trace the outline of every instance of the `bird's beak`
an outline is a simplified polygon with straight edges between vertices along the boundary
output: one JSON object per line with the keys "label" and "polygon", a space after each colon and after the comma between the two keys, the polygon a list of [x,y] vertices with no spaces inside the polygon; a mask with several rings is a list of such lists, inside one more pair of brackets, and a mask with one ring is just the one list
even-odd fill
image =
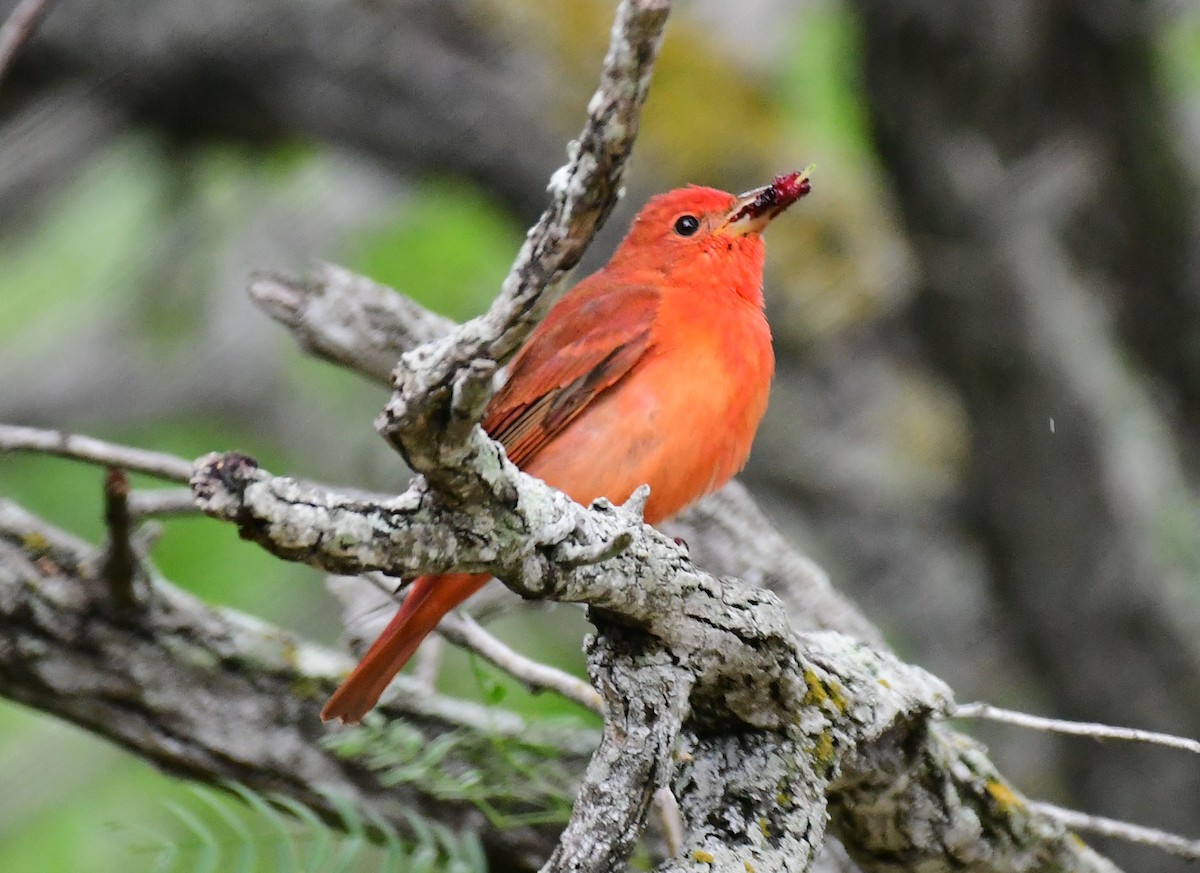
{"label": "bird's beak", "polygon": [[777,176],[771,184],[740,195],[721,226],[719,232],[739,236],[761,232],[769,222],[811,191],[810,175],[813,169],[812,165],[803,170]]}

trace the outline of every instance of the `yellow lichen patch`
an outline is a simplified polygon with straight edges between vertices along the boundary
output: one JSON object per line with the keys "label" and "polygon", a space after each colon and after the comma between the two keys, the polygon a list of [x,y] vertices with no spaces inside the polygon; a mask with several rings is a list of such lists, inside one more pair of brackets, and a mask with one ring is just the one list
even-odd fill
{"label": "yellow lichen patch", "polygon": [[807,689],[802,702],[809,706],[822,706],[827,702],[831,703],[838,712],[843,714],[847,711],[848,705],[846,699],[835,681],[825,682],[810,668],[805,668],[802,673]]}
{"label": "yellow lichen patch", "polygon": [[22,547],[28,552],[40,555],[50,550],[51,546],[50,542],[40,533],[35,531],[31,531],[22,535],[21,540]]}
{"label": "yellow lichen patch", "polygon": [[791,796],[785,792],[779,791],[776,798],[778,804],[782,806],[787,806],[791,804],[792,800]]}
{"label": "yellow lichen patch", "polygon": [[985,786],[988,793],[996,803],[1002,812],[1008,814],[1015,810],[1023,809],[1025,805],[1024,801],[1008,786],[1002,781],[995,779],[989,779]]}
{"label": "yellow lichen patch", "polygon": [[708,851],[697,849],[692,854],[692,859],[700,863],[711,864],[715,862],[715,856]]}
{"label": "yellow lichen patch", "polygon": [[750,861],[744,861],[744,867],[747,873],[756,873],[756,869]]}
{"label": "yellow lichen patch", "polygon": [[758,818],[758,825],[762,836],[766,839],[770,839],[771,835],[771,830],[769,822],[766,818]]}
{"label": "yellow lichen patch", "polygon": [[808,689],[802,701],[804,705],[809,706],[822,705],[828,698],[828,691],[815,672],[810,668],[805,668],[802,673],[803,678]]}
{"label": "yellow lichen patch", "polygon": [[878,684],[885,688],[889,689],[892,687],[890,683],[887,679],[883,678],[878,678]]}
{"label": "yellow lichen patch", "polygon": [[831,681],[827,687],[830,701],[831,701],[840,714],[845,714],[850,706],[836,681]]}
{"label": "yellow lichen patch", "polygon": [[832,736],[829,731],[823,731],[816,739],[812,751],[813,762],[819,767],[824,768],[833,764],[835,757],[835,751]]}
{"label": "yellow lichen patch", "polygon": [[281,645],[280,654],[285,663],[290,667],[295,668],[299,668],[299,658],[300,650],[296,643],[295,639],[289,636],[285,636],[281,641]]}

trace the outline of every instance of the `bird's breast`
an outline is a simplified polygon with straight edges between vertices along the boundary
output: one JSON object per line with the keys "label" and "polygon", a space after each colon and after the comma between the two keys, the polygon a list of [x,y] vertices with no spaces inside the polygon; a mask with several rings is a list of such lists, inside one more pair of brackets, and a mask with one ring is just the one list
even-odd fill
{"label": "bird's breast", "polygon": [[652,346],[625,378],[601,394],[527,466],[528,470],[586,505],[601,495],[622,503],[643,482],[652,487],[645,518],[653,523],[672,516],[696,499],[724,484],[745,465],[758,424],[766,408],[773,363],[769,329],[760,309],[735,300],[715,313],[692,301],[673,301],[667,298],[654,325]]}

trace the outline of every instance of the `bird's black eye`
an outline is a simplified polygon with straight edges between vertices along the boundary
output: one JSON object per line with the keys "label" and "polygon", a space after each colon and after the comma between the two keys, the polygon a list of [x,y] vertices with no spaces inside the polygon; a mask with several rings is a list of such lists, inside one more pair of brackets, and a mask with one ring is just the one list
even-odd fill
{"label": "bird's black eye", "polygon": [[697,232],[700,226],[700,220],[695,216],[690,214],[686,214],[679,217],[674,224],[674,232],[678,235],[685,237],[693,235]]}

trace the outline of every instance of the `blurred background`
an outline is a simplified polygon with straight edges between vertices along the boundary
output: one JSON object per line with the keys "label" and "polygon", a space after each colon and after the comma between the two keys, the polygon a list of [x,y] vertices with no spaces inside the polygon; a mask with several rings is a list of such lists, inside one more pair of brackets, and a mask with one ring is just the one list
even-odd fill
{"label": "blurred background", "polygon": [[[1035,0],[699,0],[679,4],[669,24],[624,202],[582,269],[600,265],[646,195],[690,182],[739,191],[815,162],[814,195],[771,227],[767,295],[780,361],[770,409],[744,479],[779,525],[883,628],[899,652],[948,680],[962,702],[976,699],[1047,714],[1200,736],[1200,6],[1188,1]],[[496,291],[593,91],[615,4],[606,0],[378,0],[370,2],[128,0],[118,5],[56,0],[0,88],[0,421],[74,430],[193,457],[211,450],[241,449],[273,470],[378,490],[403,488],[407,474],[370,425],[386,393],[302,354],[244,293],[254,271],[301,273],[318,258],[359,270],[457,319],[481,312]],[[182,789],[137,760],[52,718],[0,701],[0,871],[149,870],[134,833]],[[1200,763],[1186,755],[972,726],[1019,788],[1038,798],[1200,837]],[[234,605],[333,644],[339,636],[338,610],[316,573],[273,560],[208,519],[170,521],[153,555],[166,576],[211,601]],[[93,540],[102,536],[100,471],[62,461],[0,456],[0,493]],[[543,647],[531,653],[580,669],[581,620],[516,615],[502,626]],[[444,688],[495,697],[496,677],[454,655]],[[1129,870],[1177,870],[1158,853],[1100,844]],[[564,706],[511,691],[503,703],[533,713]]]}

